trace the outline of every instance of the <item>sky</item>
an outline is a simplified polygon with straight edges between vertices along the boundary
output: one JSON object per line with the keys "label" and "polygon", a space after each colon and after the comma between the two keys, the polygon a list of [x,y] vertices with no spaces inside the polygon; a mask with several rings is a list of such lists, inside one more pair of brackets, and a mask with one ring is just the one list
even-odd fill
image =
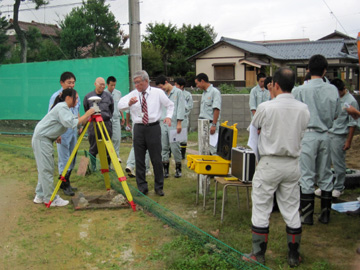
{"label": "sky", "polygon": [[[140,11],[141,31],[142,35],[146,35],[146,25],[150,23],[171,23],[180,28],[183,24],[204,25],[211,24],[217,34],[216,42],[223,36],[242,40],[253,41],[308,38],[312,41],[332,33],[336,30],[353,37],[357,36],[360,31],[360,0],[304,0],[300,1],[290,0],[199,0],[140,0]],[[34,10],[20,11],[18,20],[25,21],[36,21],[44,23],[58,24],[72,8],[81,5],[81,0],[50,0],[50,4],[46,7],[42,7],[39,11]],[[128,18],[128,0],[110,0],[106,1],[125,33],[129,33]],[[15,0],[0,0],[0,10],[2,15],[12,19],[12,7]],[[33,8],[34,4],[29,0],[22,0],[20,10]]]}

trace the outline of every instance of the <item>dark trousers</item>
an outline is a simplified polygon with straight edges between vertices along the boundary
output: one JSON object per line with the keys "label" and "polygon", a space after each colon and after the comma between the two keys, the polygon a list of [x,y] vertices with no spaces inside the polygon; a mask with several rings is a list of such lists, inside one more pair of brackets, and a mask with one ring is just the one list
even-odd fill
{"label": "dark trousers", "polygon": [[148,191],[148,185],[146,179],[146,173],[145,158],[146,150],[148,150],[153,167],[155,180],[155,190],[162,190],[164,185],[163,168],[161,154],[162,149],[161,142],[161,129],[158,123],[154,125],[149,125],[135,124],[134,127],[133,142],[135,155],[136,165],[136,178],[138,189],[141,191]]}
{"label": "dark trousers", "polygon": [[[93,122],[91,122],[88,128],[88,137],[90,145],[89,153],[95,157],[97,156],[98,151],[95,133],[94,129]],[[105,126],[108,132],[110,139],[112,136],[112,125],[111,121],[104,121]],[[98,138],[101,139],[102,137],[98,127],[98,125],[95,127],[97,128]],[[110,164],[110,158],[107,151],[106,151],[109,164]],[[105,131],[103,129],[103,131],[105,135]]]}

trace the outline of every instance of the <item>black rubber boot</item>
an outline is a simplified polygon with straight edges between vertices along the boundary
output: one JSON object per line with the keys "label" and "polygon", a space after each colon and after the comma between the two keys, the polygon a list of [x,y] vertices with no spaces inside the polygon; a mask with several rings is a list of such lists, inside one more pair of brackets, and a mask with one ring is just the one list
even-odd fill
{"label": "black rubber boot", "polygon": [[182,176],[182,172],[181,163],[176,163],[176,169],[175,178],[180,178]]}
{"label": "black rubber boot", "polygon": [[169,176],[169,163],[163,163],[164,171],[164,178],[168,178]]}
{"label": "black rubber boot", "polygon": [[73,170],[70,170],[66,173],[65,178],[69,184],[71,188],[74,192],[78,190],[76,189],[78,188],[71,186],[70,178],[72,171]]}
{"label": "black rubber boot", "polygon": [[330,215],[332,199],[332,192],[330,191],[323,191],[322,189],[321,196],[321,214],[318,220],[322,223],[324,224],[328,224],[330,220]]}
{"label": "black rubber boot", "polygon": [[291,228],[286,226],[287,237],[288,251],[288,263],[291,268],[299,265],[301,261],[300,252],[300,246],[302,229],[301,227],[296,229]]}
{"label": "black rubber boot", "polygon": [[183,159],[185,159],[186,153],[187,143],[180,143],[182,158]]}
{"label": "black rubber boot", "polygon": [[302,194],[301,192],[300,203],[300,213],[301,223],[304,224],[309,225],[313,225],[313,221],[314,205],[314,200],[315,196],[314,193],[310,194]]}
{"label": "black rubber boot", "polygon": [[262,264],[265,264],[265,255],[267,247],[269,229],[268,227],[264,228],[263,228],[252,226],[252,252],[249,254],[245,254],[246,257],[243,257],[243,259],[248,261],[247,257],[248,258],[250,258]]}
{"label": "black rubber boot", "polygon": [[[67,182],[62,182],[60,186],[60,187],[63,191],[65,195],[70,196],[74,196],[75,194],[71,187],[69,177],[71,173],[71,169],[70,171],[68,171],[64,177],[66,181]],[[61,178],[61,175],[60,176]]]}

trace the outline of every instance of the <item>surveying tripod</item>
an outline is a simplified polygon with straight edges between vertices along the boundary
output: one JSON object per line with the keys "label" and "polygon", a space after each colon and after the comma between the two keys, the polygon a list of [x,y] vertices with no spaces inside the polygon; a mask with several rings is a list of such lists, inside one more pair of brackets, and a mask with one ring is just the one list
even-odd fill
{"label": "surveying tripod", "polygon": [[[116,173],[120,182],[121,182],[123,188],[127,199],[133,210],[136,211],[136,206],[134,202],[128,186],[126,180],[126,178],[121,167],[116,154],[111,140],[105,125],[99,109],[97,105],[97,100],[95,100],[93,107],[95,109],[95,113],[90,118],[82,132],[77,142],[63,171],[59,177],[59,180],[56,186],[48,204],[45,205],[49,208],[55,197],[59,189],[62,182],[66,182],[65,176],[77,152],[83,138],[91,122],[93,123],[97,146],[100,158],[101,171],[104,176],[104,180],[107,191],[111,189],[109,174],[109,165],[107,160],[106,149],[108,152],[110,157]],[[102,139],[99,139],[98,136],[97,129],[99,130]]]}

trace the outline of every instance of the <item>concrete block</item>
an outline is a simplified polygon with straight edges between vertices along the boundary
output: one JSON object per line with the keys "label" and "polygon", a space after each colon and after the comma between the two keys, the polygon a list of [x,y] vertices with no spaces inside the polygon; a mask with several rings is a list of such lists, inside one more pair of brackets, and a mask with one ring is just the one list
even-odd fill
{"label": "concrete block", "polygon": [[233,110],[231,105],[229,106],[222,106],[221,112],[222,116],[224,114],[232,114]]}
{"label": "concrete block", "polygon": [[227,102],[232,103],[234,96],[235,95],[222,95],[222,103],[226,103]]}
{"label": "concrete block", "polygon": [[242,108],[246,105],[245,104],[243,101],[237,100],[233,100],[232,104],[232,108]]}
{"label": "concrete block", "polygon": [[232,122],[233,118],[233,115],[230,113],[226,114],[221,114],[221,122],[227,121]]}

